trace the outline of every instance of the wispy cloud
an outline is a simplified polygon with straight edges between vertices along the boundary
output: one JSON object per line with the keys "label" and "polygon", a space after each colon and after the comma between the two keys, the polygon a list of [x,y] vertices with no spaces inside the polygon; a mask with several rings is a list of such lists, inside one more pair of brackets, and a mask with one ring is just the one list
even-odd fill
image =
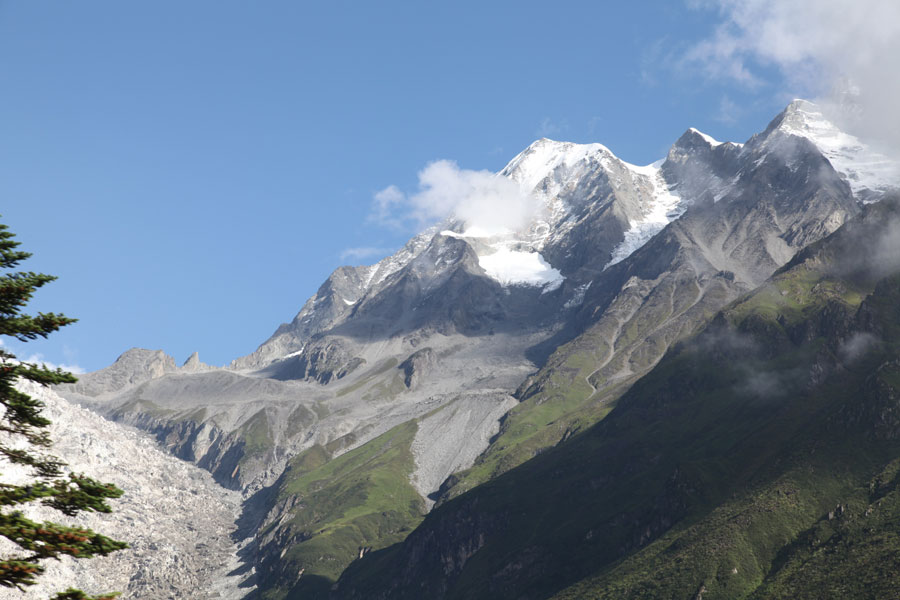
{"label": "wispy cloud", "polygon": [[379,247],[351,247],[343,250],[340,255],[340,259],[343,261],[356,261],[376,257],[383,257],[392,253],[394,249]]}
{"label": "wispy cloud", "polygon": [[403,220],[397,216],[398,210],[406,203],[406,196],[400,189],[392,185],[374,194],[372,211],[369,216],[369,220],[384,226],[395,228],[403,228],[404,224]]}
{"label": "wispy cloud", "polygon": [[[22,362],[46,366],[46,368],[53,370],[58,368],[76,374],[82,374],[86,371],[76,364],[56,363],[46,360],[43,354],[39,353],[32,353],[26,357],[22,356],[20,350],[10,345],[0,337],[0,347],[9,352],[16,355],[16,359]],[[68,355],[73,353],[72,349],[66,347],[63,352]]]}
{"label": "wispy cloud", "polygon": [[603,117],[595,115],[591,117],[588,121],[587,128],[588,133],[593,136],[598,132],[605,121]]}
{"label": "wispy cloud", "polygon": [[676,45],[669,36],[664,36],[645,46],[640,57],[639,81],[649,87],[656,87],[660,81],[660,74],[672,71],[676,66],[676,58],[680,52],[675,47]]}
{"label": "wispy cloud", "polygon": [[554,138],[558,137],[568,129],[568,123],[564,120],[555,120],[545,116],[541,121],[535,133],[539,137]]}
{"label": "wispy cloud", "polygon": [[52,370],[59,368],[66,371],[76,374],[81,374],[85,373],[85,370],[79,366],[74,364],[56,363],[46,360],[43,354],[39,353],[34,353],[25,358],[19,358],[24,362],[40,365]]}
{"label": "wispy cloud", "polygon": [[717,121],[726,124],[732,124],[737,122],[743,111],[729,96],[725,95],[720,99],[719,107],[713,118]]}
{"label": "wispy cloud", "polygon": [[411,194],[405,194],[395,186],[390,186],[374,195],[372,219],[390,226],[401,225],[420,228],[447,218],[454,218],[463,222],[468,230],[488,235],[505,231],[515,231],[525,226],[539,211],[540,203],[516,182],[491,172],[462,169],[453,161],[441,160],[428,164],[419,174],[418,190]]}

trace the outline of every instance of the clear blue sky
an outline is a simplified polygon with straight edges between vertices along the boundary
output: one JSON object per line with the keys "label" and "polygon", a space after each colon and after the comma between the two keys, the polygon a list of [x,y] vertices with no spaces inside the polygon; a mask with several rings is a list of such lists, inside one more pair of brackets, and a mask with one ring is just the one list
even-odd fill
{"label": "clear blue sky", "polygon": [[[369,220],[373,194],[391,184],[412,191],[418,171],[433,159],[452,159],[464,168],[497,170],[537,137],[603,143],[628,162],[646,164],[661,157],[684,130],[692,125],[720,139],[742,141],[763,127],[786,103],[776,79],[748,86],[709,77],[677,60],[691,45],[711,35],[720,14],[712,9],[691,9],[679,2],[382,2],[110,1],[44,2],[0,1],[0,214],[33,257],[24,267],[60,276],[34,300],[31,309],[62,311],[81,320],[43,342],[15,344],[20,356],[38,352],[48,361],[98,370],[131,346],[163,349],[181,362],[196,349],[203,361],[220,365],[256,349],[281,322],[289,321],[352,247],[397,248],[414,232],[389,229]],[[375,255],[351,262],[369,264],[382,257]]]}

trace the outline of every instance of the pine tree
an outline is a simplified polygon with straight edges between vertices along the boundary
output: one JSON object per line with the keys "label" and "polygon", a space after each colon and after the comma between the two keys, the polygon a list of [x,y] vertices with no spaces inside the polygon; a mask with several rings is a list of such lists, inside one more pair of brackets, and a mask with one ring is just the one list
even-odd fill
{"label": "pine tree", "polygon": [[[0,350],[0,461],[24,466],[32,474],[26,486],[0,483],[0,534],[20,548],[10,556],[0,556],[0,586],[20,589],[38,582],[36,578],[44,571],[41,561],[66,555],[81,559],[107,555],[128,545],[81,527],[72,527],[50,522],[39,523],[29,520],[17,509],[28,503],[38,502],[71,517],[84,511],[111,512],[106,499],[121,497],[122,491],[110,484],[104,484],[80,474],[63,475],[63,463],[43,451],[52,444],[46,431],[50,421],[41,415],[42,403],[16,388],[17,380],[29,380],[44,385],[76,382],[73,374],[20,361],[4,345]],[[43,337],[76,320],[60,314],[42,313],[32,316],[22,312],[37,289],[54,280],[53,276],[29,272],[10,272],[32,254],[16,250],[19,245],[6,225],[0,225],[0,334],[24,342]],[[117,594],[90,597],[75,588],[56,594],[53,600],[108,600]]]}

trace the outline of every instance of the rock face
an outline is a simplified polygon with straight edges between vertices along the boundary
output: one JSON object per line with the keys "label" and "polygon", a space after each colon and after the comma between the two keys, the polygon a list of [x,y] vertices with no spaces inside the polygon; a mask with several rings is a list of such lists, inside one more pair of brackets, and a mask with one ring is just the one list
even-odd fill
{"label": "rock face", "polygon": [[279,361],[262,371],[266,376],[281,380],[301,380],[320,383],[326,385],[332,381],[342,379],[366,363],[365,359],[351,355],[352,351],[347,344],[338,339],[329,339],[312,343],[304,353]]}
{"label": "rock face", "polygon": [[[0,592],[2,598],[46,598],[69,587],[78,587],[92,594],[114,591],[123,591],[122,598],[189,598],[225,600],[243,598],[252,588],[252,582],[245,582],[250,570],[242,569],[237,554],[240,548],[231,538],[236,529],[235,522],[241,511],[241,495],[221,489],[206,471],[172,457],[161,450],[143,434],[106,420],[92,412],[70,403],[50,390],[25,381],[20,389],[45,403],[44,415],[52,421],[50,433],[54,443],[52,453],[67,462],[69,471],[84,473],[101,481],[113,483],[125,491],[122,498],[110,502],[114,512],[109,514],[84,514],[73,519],[39,507],[27,507],[28,517],[82,525],[128,543],[130,547],[106,557],[79,561],[68,557],[46,563],[47,573],[23,594],[17,591]],[[3,464],[2,480],[8,482],[27,475],[21,467]]]}
{"label": "rock face", "polygon": [[[221,370],[203,365],[195,354],[181,367],[160,352],[133,349],[108,368],[89,375],[60,393],[116,420],[150,431],[172,452],[211,471],[221,485],[256,496],[266,517],[265,565],[268,585],[314,598],[331,585],[338,567],[358,558],[361,548],[378,548],[401,535],[423,512],[515,467],[603,418],[616,399],[653,367],[675,343],[693,333],[723,306],[762,283],[806,246],[830,234],[893,186],[887,167],[854,137],[852,144],[810,104],[798,100],[745,144],[721,143],[691,128],[677,140],[663,160],[648,166],[628,165],[603,146],[537,140],[498,174],[515,182],[540,205],[530,222],[516,231],[491,232],[453,218],[412,238],[402,250],[372,266],[338,268],[290,322],[282,325],[256,351]],[[403,482],[402,507],[382,503],[377,477],[362,477],[355,463],[373,455],[384,481]],[[295,495],[316,492],[318,478],[331,484],[343,504],[318,512]],[[345,513],[366,520],[348,527]],[[277,579],[290,571],[290,582]]]}
{"label": "rock face", "polygon": [[113,365],[95,373],[70,387],[73,392],[87,396],[120,391],[159,377],[177,370],[174,359],[159,350],[150,350],[134,348],[122,354]]}
{"label": "rock face", "polygon": [[400,364],[398,368],[403,372],[404,378],[404,383],[409,390],[417,387],[421,380],[427,376],[428,372],[433,366],[437,359],[435,352],[430,348],[423,348],[416,351]]}
{"label": "rock face", "polygon": [[181,371],[186,372],[194,372],[207,371],[214,368],[200,361],[198,352],[195,352],[182,364]]}

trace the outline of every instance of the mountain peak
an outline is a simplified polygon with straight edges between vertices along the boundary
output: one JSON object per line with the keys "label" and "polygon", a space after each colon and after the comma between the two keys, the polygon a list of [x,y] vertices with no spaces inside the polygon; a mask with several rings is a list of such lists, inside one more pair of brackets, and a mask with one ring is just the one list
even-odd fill
{"label": "mountain peak", "polygon": [[[682,134],[671,147],[666,159],[670,159],[677,155],[686,154],[692,154],[698,152],[705,152],[721,146],[727,142],[721,142],[695,128],[691,127]],[[727,144],[732,144],[728,141]]]}
{"label": "mountain peak", "polygon": [[786,112],[804,112],[813,113],[820,112],[819,107],[816,103],[802,98],[795,98],[789,103],[785,109]]}
{"label": "mountain peak", "polygon": [[878,152],[862,141],[838,127],[825,113],[820,105],[803,99],[795,99],[772,121],[762,136],[766,140],[777,134],[806,138],[814,144],[829,161],[836,171],[847,181],[856,197],[863,202],[880,200],[884,193],[900,186],[900,166],[897,162]]}
{"label": "mountain peak", "polygon": [[115,364],[148,364],[158,362],[175,367],[174,359],[161,350],[156,350],[134,347],[125,351],[116,359]]}
{"label": "mountain peak", "polygon": [[709,145],[713,147],[719,146],[723,143],[704,133],[695,128],[691,127],[687,131],[682,137],[690,136],[693,138],[699,138],[705,142]]}
{"label": "mountain peak", "polygon": [[619,159],[605,146],[599,143],[583,144],[556,141],[545,138],[540,138],[531,144],[523,151],[511,160],[500,173],[525,186],[529,190],[533,190],[545,178],[555,170],[561,167],[571,169],[576,166],[588,162],[600,162]]}
{"label": "mountain peak", "polygon": [[181,371],[192,372],[210,370],[212,367],[200,361],[198,352],[194,351],[190,356],[181,366]]}
{"label": "mountain peak", "polygon": [[824,115],[818,104],[802,99],[794,99],[773,122],[775,128],[786,133],[797,135],[811,139],[824,136],[834,136],[836,132],[842,133],[835,124]]}

